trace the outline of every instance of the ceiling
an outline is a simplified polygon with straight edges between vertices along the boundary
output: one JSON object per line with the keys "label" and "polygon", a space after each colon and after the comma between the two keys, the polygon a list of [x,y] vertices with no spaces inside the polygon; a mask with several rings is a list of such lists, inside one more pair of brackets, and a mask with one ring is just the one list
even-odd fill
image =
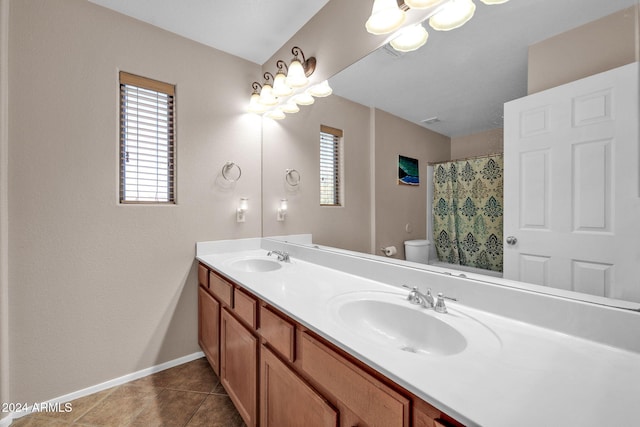
{"label": "ceiling", "polygon": [[[465,135],[502,126],[502,106],[504,102],[524,96],[527,91],[527,46],[554,35],[635,4],[637,0],[512,0],[502,5],[487,6],[476,0],[477,11],[472,20],[460,28],[449,32],[437,32],[426,26],[430,34],[428,43],[419,50],[397,56],[391,48],[381,48],[330,79],[335,94],[367,106],[378,108],[451,137]],[[258,64],[263,64],[285,44],[301,27],[330,0],[135,0],[88,0],[100,5]],[[422,120],[437,117],[439,122],[426,125]],[[353,23],[362,26],[364,32],[364,23]]]}

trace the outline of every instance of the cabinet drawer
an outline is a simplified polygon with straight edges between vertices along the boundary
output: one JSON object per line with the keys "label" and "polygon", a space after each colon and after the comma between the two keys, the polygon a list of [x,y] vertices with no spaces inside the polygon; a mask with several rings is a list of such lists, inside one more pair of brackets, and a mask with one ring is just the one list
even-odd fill
{"label": "cabinet drawer", "polygon": [[234,291],[234,310],[238,316],[244,320],[254,329],[256,328],[257,324],[256,320],[257,314],[257,303],[256,299],[248,295],[240,290],[236,288]]}
{"label": "cabinet drawer", "polygon": [[323,387],[327,389],[365,423],[370,426],[400,427],[409,425],[410,404],[409,400],[350,362],[306,333],[301,333],[301,353],[299,357],[302,369]]}
{"label": "cabinet drawer", "polygon": [[295,326],[275,313],[263,305],[260,309],[260,332],[263,338],[277,351],[285,358],[293,363],[294,360],[294,346]]}
{"label": "cabinet drawer", "polygon": [[231,306],[232,302],[232,295],[233,289],[232,285],[213,272],[209,272],[209,288],[211,293],[223,303],[227,305],[227,306]]}
{"label": "cabinet drawer", "polygon": [[208,288],[209,283],[208,280],[208,271],[207,267],[199,263],[198,268],[198,283],[206,288]]}

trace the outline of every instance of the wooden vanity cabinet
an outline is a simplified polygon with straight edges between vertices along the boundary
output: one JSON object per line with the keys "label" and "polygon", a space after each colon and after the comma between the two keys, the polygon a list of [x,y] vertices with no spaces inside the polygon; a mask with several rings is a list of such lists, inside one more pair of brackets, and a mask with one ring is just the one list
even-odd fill
{"label": "wooden vanity cabinet", "polygon": [[248,427],[338,427],[465,427],[446,415],[317,335],[238,285],[200,264],[198,270],[199,344],[241,416]]}

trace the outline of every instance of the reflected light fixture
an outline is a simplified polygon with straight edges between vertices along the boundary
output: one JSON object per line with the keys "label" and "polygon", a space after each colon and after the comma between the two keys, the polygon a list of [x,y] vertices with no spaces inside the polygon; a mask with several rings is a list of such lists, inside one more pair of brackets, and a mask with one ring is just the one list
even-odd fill
{"label": "reflected light fixture", "polygon": [[496,5],[505,3],[510,0],[479,0],[483,3],[487,5]]}
{"label": "reflected light fixture", "polygon": [[277,221],[284,221],[286,216],[288,207],[287,204],[287,199],[282,199],[281,198],[279,207],[277,211]]}
{"label": "reflected light fixture", "polygon": [[372,11],[370,16],[366,22],[365,26],[368,32],[375,35],[388,34],[400,28],[405,21],[406,17],[405,13],[398,5],[397,0],[374,0]]}
{"label": "reflected light fixture", "polygon": [[332,88],[329,85],[327,80],[325,80],[313,86],[308,89],[308,93],[314,97],[325,97],[329,96],[332,92]]}
{"label": "reflected light fixture", "polygon": [[293,102],[299,105],[312,105],[315,101],[312,95],[311,95],[306,91],[294,96],[292,99]]}
{"label": "reflected light fixture", "polygon": [[[414,9],[424,9],[435,6],[442,2],[442,0],[404,0],[404,2],[409,8]],[[504,0],[507,1],[509,0]]]}
{"label": "reflected light fixture", "polygon": [[282,109],[278,107],[266,113],[265,116],[272,119],[277,120],[281,120],[285,118],[286,116]]}
{"label": "reflected light fixture", "polygon": [[273,86],[269,83],[269,79],[273,80],[273,75],[268,72],[264,73],[265,82],[262,86],[262,89],[260,93],[260,103],[266,106],[271,106],[275,105],[279,102],[273,92]]}
{"label": "reflected light fixture", "polygon": [[470,20],[474,15],[476,7],[472,0],[452,0],[441,7],[443,8],[429,19],[429,25],[434,29],[440,31],[449,31],[460,27]]}
{"label": "reflected light fixture", "polygon": [[245,222],[245,214],[248,209],[248,198],[241,198],[240,201],[239,205],[236,212],[236,218],[237,222]]}
{"label": "reflected light fixture", "polygon": [[300,109],[296,103],[291,100],[290,100],[283,104],[280,108],[282,112],[289,114],[291,114],[296,113],[300,111]]}
{"label": "reflected light fixture", "polygon": [[293,93],[293,89],[286,82],[286,76],[285,69],[288,73],[288,68],[285,62],[281,60],[277,61],[278,72],[277,72],[274,80],[273,91],[274,95],[278,97],[284,97],[289,96]]}
{"label": "reflected light fixture", "polygon": [[425,44],[428,38],[428,33],[423,26],[421,22],[419,24],[407,27],[399,31],[399,35],[390,42],[391,46],[396,50],[402,52],[408,52],[416,50]]}
{"label": "reflected light fixture", "polygon": [[[302,51],[299,47],[295,46],[291,49],[294,57],[288,67],[288,71],[286,79],[286,84],[292,88],[298,88],[306,86],[308,83],[308,77],[315,71],[316,61],[315,57],[311,57],[306,59]],[[302,62],[299,58],[299,55],[302,56]]]}
{"label": "reflected light fixture", "polygon": [[250,101],[248,108],[248,111],[257,114],[261,114],[267,111],[267,107],[260,102],[260,92],[262,87],[257,81],[252,83],[253,92],[251,96]]}

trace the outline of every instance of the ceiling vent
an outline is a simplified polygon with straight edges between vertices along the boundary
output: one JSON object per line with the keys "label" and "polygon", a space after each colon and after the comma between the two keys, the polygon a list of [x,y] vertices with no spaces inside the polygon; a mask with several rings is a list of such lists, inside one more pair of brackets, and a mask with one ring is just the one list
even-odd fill
{"label": "ceiling vent", "polygon": [[383,44],[383,48],[384,52],[391,56],[395,57],[399,57],[404,56],[405,52],[403,52],[396,50],[388,43],[384,45]]}

